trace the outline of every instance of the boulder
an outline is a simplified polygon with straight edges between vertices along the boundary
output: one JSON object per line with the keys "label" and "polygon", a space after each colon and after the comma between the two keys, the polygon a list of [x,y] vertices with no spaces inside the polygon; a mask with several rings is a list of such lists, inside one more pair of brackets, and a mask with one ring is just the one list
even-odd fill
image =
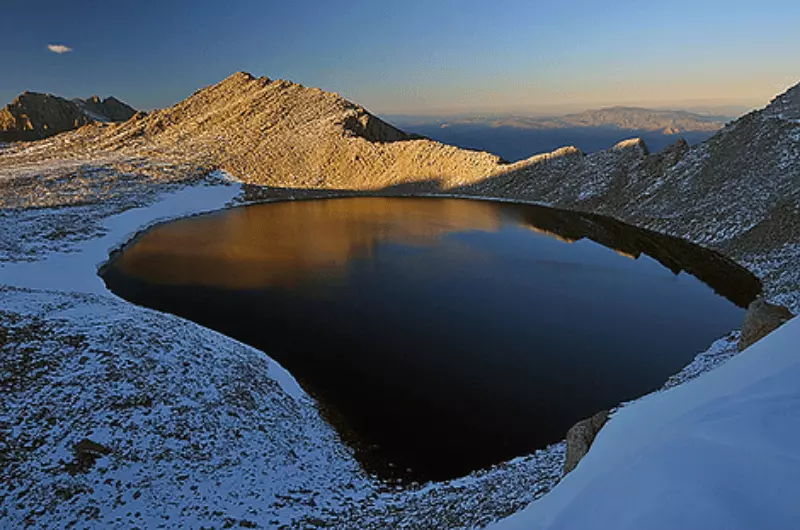
{"label": "boulder", "polygon": [[591,417],[580,421],[570,428],[566,437],[566,459],[564,467],[564,473],[565,475],[572,471],[589,450],[598,433],[607,421],[609,416],[609,410],[604,410],[597,413]]}
{"label": "boulder", "polygon": [[759,297],[749,305],[745,318],[741,336],[738,346],[739,351],[742,351],[776,329],[789,320],[791,320],[794,316],[788,309],[782,306],[771,304]]}

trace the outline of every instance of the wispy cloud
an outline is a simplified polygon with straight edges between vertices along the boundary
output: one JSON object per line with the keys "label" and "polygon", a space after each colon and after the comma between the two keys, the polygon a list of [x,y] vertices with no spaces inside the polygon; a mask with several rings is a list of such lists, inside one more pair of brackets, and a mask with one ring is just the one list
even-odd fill
{"label": "wispy cloud", "polygon": [[62,54],[72,52],[72,48],[62,44],[50,44],[46,47],[52,52],[58,54]]}

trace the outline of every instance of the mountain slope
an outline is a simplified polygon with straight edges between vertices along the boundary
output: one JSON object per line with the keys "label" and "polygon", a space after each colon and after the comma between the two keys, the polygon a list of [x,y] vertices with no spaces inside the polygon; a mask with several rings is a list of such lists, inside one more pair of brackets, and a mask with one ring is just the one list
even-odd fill
{"label": "mountain slope", "polygon": [[136,110],[113,96],[103,99],[95,95],[87,99],[76,99],[72,100],[84,114],[88,115],[97,121],[105,121],[120,122],[128,120],[136,114]]}
{"label": "mountain slope", "polygon": [[42,139],[59,133],[78,128],[94,121],[124,121],[133,116],[137,111],[113,97],[101,100],[97,95],[85,100],[79,99],[70,101],[60,97],[47,94],[24,92],[0,111],[0,141],[25,141]]}
{"label": "mountain slope", "polygon": [[464,175],[473,179],[490,172],[498,166],[498,157],[485,153],[474,153],[409,135],[374,117],[361,107],[345,100],[338,95],[282,80],[258,79],[240,72],[215,85],[202,89],[177,105],[102,131],[96,139],[98,147],[115,149],[133,147],[153,150],[195,154],[198,159],[225,169],[250,183],[308,188],[327,188],[372,189],[397,183],[437,178],[458,184]]}
{"label": "mountain slope", "polygon": [[463,193],[507,196],[547,202],[566,207],[610,215],[637,225],[685,238],[718,249],[740,261],[758,269],[766,276],[778,274],[768,285],[784,285],[771,292],[775,296],[800,288],[800,272],[789,266],[792,259],[800,259],[800,88],[799,84],[777,98],[764,109],[750,113],[730,124],[708,140],[691,148],[681,141],[659,153],[649,155],[642,142],[628,142],[611,150],[583,156],[574,153],[546,166],[536,165],[519,168],[461,189]]}

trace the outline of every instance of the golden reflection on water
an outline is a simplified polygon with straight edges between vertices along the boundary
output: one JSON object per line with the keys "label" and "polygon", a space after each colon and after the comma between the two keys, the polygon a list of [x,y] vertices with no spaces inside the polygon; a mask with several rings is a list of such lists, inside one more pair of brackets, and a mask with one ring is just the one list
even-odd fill
{"label": "golden reflection on water", "polygon": [[[162,225],[147,233],[122,253],[114,264],[126,274],[152,283],[176,285],[201,285],[232,289],[252,289],[279,285],[294,286],[314,276],[334,277],[343,272],[349,260],[370,256],[376,244],[385,242],[419,246],[431,244],[448,233],[470,230],[493,232],[501,227],[501,215],[496,205],[487,202],[415,199],[360,198],[276,203],[235,209]],[[193,264],[190,268],[184,267],[188,260]]]}
{"label": "golden reflection on water", "polygon": [[543,228],[538,227],[534,225],[527,225],[526,228],[536,233],[552,237],[560,241],[571,244],[583,238],[579,238],[567,237],[555,231]]}

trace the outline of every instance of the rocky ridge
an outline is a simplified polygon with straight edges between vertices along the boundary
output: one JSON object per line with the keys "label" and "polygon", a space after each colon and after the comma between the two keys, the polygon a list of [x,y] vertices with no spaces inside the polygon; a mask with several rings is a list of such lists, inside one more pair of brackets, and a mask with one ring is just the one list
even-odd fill
{"label": "rocky ridge", "polygon": [[0,141],[26,141],[43,139],[53,135],[78,128],[93,122],[124,121],[132,117],[137,111],[114,97],[103,99],[97,96],[86,99],[69,100],[49,94],[24,92],[0,111]]}
{"label": "rocky ridge", "polygon": [[221,168],[249,183],[272,186],[326,189],[375,189],[402,183],[439,179],[451,185],[472,181],[492,171],[501,162],[495,155],[467,151],[409,135],[373,116],[363,108],[333,94],[287,81],[258,78],[239,72],[215,85],[202,89],[173,107],[137,117],[127,123],[95,130],[95,136],[84,134],[84,139],[96,143],[97,148],[144,152],[166,152],[183,156],[192,152],[197,161]]}
{"label": "rocky ridge", "polygon": [[136,110],[113,96],[103,99],[96,95],[86,99],[76,99],[72,100],[82,111],[96,121],[105,122],[122,122],[127,120],[134,116],[137,112]]}

